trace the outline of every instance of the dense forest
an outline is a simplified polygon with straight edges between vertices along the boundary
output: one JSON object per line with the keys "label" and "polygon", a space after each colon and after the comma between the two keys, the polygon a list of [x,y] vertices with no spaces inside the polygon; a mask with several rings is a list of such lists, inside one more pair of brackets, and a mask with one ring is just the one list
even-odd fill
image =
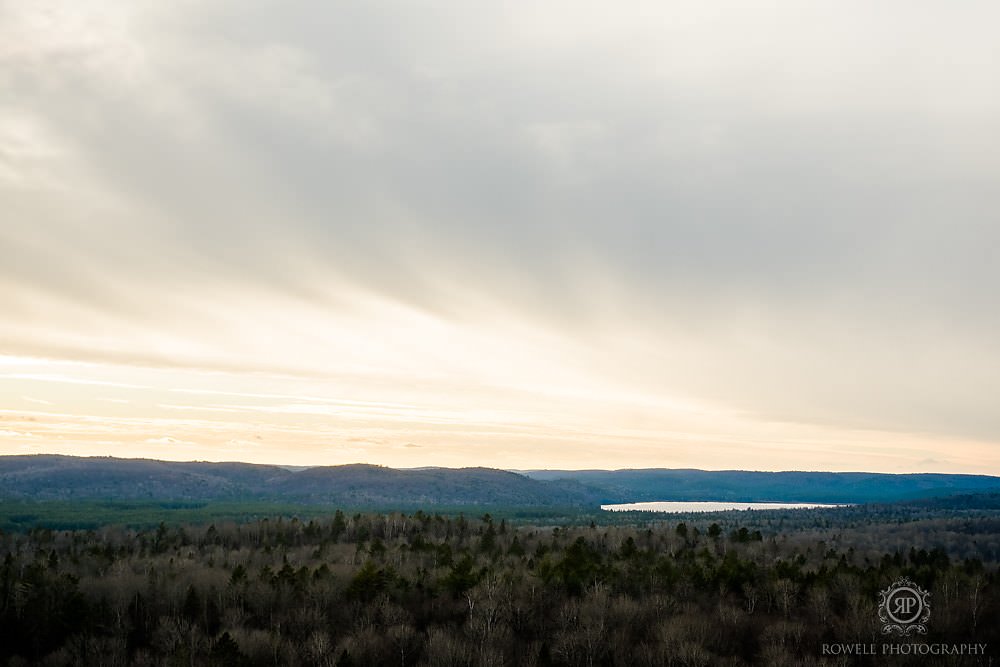
{"label": "dense forest", "polygon": [[[988,644],[988,656],[936,657],[932,664],[995,664],[1000,638],[1000,519],[983,511],[951,516],[928,510],[907,520],[899,509],[866,514],[862,507],[837,510],[729,513],[654,520],[639,514],[568,526],[531,525],[496,517],[416,513],[350,514],[339,511],[313,518],[275,517],[250,521],[68,531],[37,528],[0,534],[0,664],[83,665],[760,665],[863,664],[866,658],[827,655],[822,647],[834,643],[939,642]],[[882,636],[876,607],[880,591],[903,575],[932,593],[928,635],[902,639]],[[930,664],[926,657],[878,657],[879,664]]]}

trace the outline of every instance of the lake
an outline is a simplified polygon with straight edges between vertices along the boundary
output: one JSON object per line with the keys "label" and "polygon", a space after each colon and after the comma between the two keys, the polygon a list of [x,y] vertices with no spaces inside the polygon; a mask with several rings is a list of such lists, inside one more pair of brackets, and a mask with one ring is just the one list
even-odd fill
{"label": "lake", "polygon": [[712,512],[736,510],[767,510],[826,508],[841,507],[845,505],[810,503],[747,502],[717,501],[680,502],[676,501],[657,501],[655,502],[643,502],[602,505],[601,509],[611,511],[646,511],[670,513],[705,512]]}

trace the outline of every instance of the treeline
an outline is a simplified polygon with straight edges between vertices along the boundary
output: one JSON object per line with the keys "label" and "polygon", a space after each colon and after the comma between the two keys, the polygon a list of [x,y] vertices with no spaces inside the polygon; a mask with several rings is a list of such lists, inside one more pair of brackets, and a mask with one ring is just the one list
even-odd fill
{"label": "treeline", "polygon": [[[346,512],[410,513],[431,507],[437,514],[454,515],[470,511],[468,505],[417,504],[365,505],[330,505],[264,501],[220,501],[79,499],[68,501],[11,499],[0,495],[0,532],[26,532],[34,528],[49,528],[55,530],[89,530],[117,524],[138,528],[156,527],[159,523],[176,524],[220,524],[233,521],[242,523],[268,516],[298,516],[306,520],[330,516],[338,507]],[[989,493],[900,503],[855,505],[787,510],[735,510],[711,513],[715,522],[737,524],[769,533],[793,533],[804,532],[834,534],[838,529],[848,528],[852,539],[858,539],[855,528],[872,527],[877,533],[889,525],[906,525],[922,520],[927,530],[915,546],[933,548],[943,535],[941,528],[958,525],[954,519],[963,519],[983,538],[974,542],[964,538],[955,543],[964,548],[960,558],[979,557],[985,560],[1000,560],[1000,514],[997,510],[997,497]],[[479,504],[476,513],[486,512],[515,523],[553,526],[589,524],[631,526],[639,523],[655,524],[664,520],[664,513],[644,511],[613,512],[579,506],[499,505]],[[671,514],[671,521],[702,522],[705,513]],[[977,552],[985,544],[992,545],[985,556]],[[913,532],[906,528],[906,539],[914,538]],[[905,545],[883,545],[892,550]]]}
{"label": "treeline", "polygon": [[[343,505],[306,505],[299,503],[260,501],[189,501],[167,500],[154,501],[132,500],[80,499],[71,501],[33,500],[14,500],[0,496],[0,532],[27,532],[36,528],[48,528],[54,530],[96,530],[107,525],[119,525],[135,528],[154,528],[159,524],[221,524],[227,522],[245,523],[265,517],[298,516],[306,520],[331,516],[338,509],[348,513],[411,513],[427,508],[426,505],[355,506]],[[549,525],[565,525],[591,522],[634,524],[638,519],[600,510],[568,506],[522,506],[508,505],[480,505],[476,507],[476,514],[487,512],[509,521]],[[469,512],[469,506],[434,504],[433,509],[436,513],[455,516]]]}
{"label": "treeline", "polygon": [[[992,656],[1000,640],[1000,596],[996,560],[958,557],[992,528],[960,519],[947,528],[955,543],[926,548],[927,528],[919,523],[883,526],[894,541],[910,530],[911,547],[884,551],[875,535],[863,528],[779,533],[730,520],[661,522],[638,526],[517,527],[492,517],[448,517],[423,513],[346,515],[340,511],[321,520],[267,519],[246,523],[160,526],[149,531],[110,527],[89,531],[36,530],[0,535],[0,664],[83,665],[742,665],[851,664],[823,654],[822,644],[883,642],[876,606],[879,592],[903,575],[932,592],[930,634],[915,641],[988,643]],[[940,658],[942,664],[989,664],[986,657]]]}

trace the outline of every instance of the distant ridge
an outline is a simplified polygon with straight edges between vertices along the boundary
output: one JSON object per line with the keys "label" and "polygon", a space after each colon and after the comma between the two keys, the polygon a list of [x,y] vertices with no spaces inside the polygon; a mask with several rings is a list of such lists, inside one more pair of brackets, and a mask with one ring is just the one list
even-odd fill
{"label": "distant ridge", "polygon": [[710,500],[760,502],[772,501],[849,503],[892,502],[922,498],[1000,491],[1000,477],[981,475],[926,473],[889,474],[885,473],[798,471],[770,472],[732,470],[710,471],[691,469],[624,469],[615,471],[595,470],[562,471],[558,470],[524,470],[526,476],[541,481],[572,480],[588,486],[601,489],[610,498],[628,498],[628,502],[668,500],[706,501]]}
{"label": "distant ridge", "polygon": [[474,506],[574,506],[595,508],[600,503],[712,500],[854,503],[907,501],[915,499],[1000,492],[1000,477],[951,474],[891,474],[873,473],[709,471],[686,469],[581,470],[577,471],[539,470],[514,472],[481,467],[397,469],[367,464],[311,467],[293,467],[244,463],[176,462],[142,459],[32,455],[28,456],[0,456],[0,498],[31,500],[105,499],[110,500],[276,500],[307,504],[340,504],[353,507]]}
{"label": "distant ridge", "polygon": [[107,457],[75,457],[59,455],[37,455],[29,456],[0,456],[0,498],[45,500],[92,499],[136,500],[239,500],[246,499],[279,500],[315,504],[339,503],[353,506],[428,505],[596,506],[599,493],[573,482],[534,480],[519,474],[488,468],[428,468],[409,470],[362,464],[289,469],[281,466],[244,463],[175,462],[146,459],[123,459]]}

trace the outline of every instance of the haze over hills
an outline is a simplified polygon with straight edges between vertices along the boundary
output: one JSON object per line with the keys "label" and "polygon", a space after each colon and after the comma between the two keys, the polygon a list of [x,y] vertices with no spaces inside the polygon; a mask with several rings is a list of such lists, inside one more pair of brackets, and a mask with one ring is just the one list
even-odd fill
{"label": "haze over hills", "polygon": [[951,474],[898,474],[809,472],[762,472],[650,469],[633,470],[535,471],[515,472],[486,468],[438,468],[398,469],[362,464],[291,469],[279,466],[242,463],[176,462],[143,459],[87,458],[56,455],[0,456],[0,498],[35,500],[100,499],[131,500],[276,500],[314,504],[343,504],[353,506],[505,505],[510,506],[594,506],[603,503],[667,500],[718,500],[852,503],[883,502],[1000,491],[999,477]]}

